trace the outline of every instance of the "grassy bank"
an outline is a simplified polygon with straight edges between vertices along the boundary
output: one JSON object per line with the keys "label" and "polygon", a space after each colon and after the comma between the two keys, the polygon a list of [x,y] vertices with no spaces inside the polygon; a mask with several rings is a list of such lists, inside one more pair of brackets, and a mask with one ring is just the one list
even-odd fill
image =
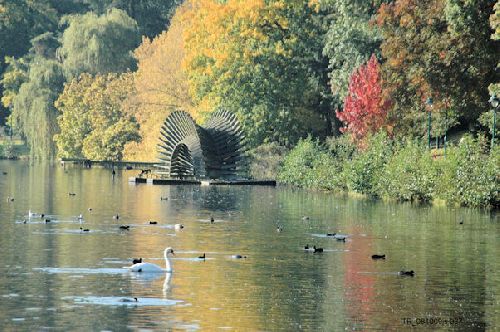
{"label": "grassy bank", "polygon": [[498,146],[491,151],[487,149],[487,140],[480,138],[464,137],[458,145],[448,147],[445,156],[434,157],[424,145],[417,141],[408,140],[403,142],[395,142],[383,134],[377,134],[369,141],[366,149],[358,149],[345,137],[330,139],[323,145],[309,138],[302,141],[288,153],[278,173],[278,180],[282,183],[305,188],[335,191],[347,191],[382,198],[403,201],[437,202],[444,201],[448,204],[475,207],[499,207],[500,159],[500,150]]}

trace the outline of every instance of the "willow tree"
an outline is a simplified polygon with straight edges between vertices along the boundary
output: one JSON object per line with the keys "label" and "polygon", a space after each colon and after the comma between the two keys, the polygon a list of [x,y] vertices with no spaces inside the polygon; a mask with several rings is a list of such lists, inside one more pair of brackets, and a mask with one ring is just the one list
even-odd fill
{"label": "willow tree", "polygon": [[32,159],[44,160],[53,158],[55,155],[55,146],[52,138],[58,132],[57,117],[57,112],[54,106],[54,102],[62,88],[64,82],[64,78],[62,68],[56,61],[37,56],[30,64],[28,74],[28,80],[20,86],[18,93],[13,97],[12,106],[11,122],[18,131],[25,137],[30,150],[30,155]]}
{"label": "willow tree", "polygon": [[140,36],[138,30],[137,23],[123,11],[118,9],[114,9],[100,16],[92,12],[82,15],[71,16],[64,18],[62,22],[69,25],[62,35],[62,47],[57,51],[63,62],[63,67],[68,80],[77,77],[80,73],[105,74],[113,72],[118,73],[136,69],[136,64],[132,52],[140,43]]}

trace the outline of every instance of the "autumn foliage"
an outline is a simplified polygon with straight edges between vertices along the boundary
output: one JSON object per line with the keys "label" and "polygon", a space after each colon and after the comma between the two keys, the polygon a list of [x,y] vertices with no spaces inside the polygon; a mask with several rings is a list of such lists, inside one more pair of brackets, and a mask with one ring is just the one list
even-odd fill
{"label": "autumn foliage", "polygon": [[344,127],[340,131],[349,133],[356,142],[361,143],[369,133],[373,133],[383,126],[386,122],[387,114],[390,102],[383,97],[380,70],[380,65],[373,54],[368,62],[352,74],[349,83],[348,94],[344,101],[344,110],[336,112],[337,117],[344,123]]}

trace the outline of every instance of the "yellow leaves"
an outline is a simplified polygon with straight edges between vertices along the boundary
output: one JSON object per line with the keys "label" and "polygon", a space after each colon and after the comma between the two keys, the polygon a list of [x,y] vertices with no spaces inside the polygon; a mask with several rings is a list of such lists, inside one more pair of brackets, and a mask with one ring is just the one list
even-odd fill
{"label": "yellow leaves", "polygon": [[309,0],[308,5],[311,8],[317,13],[320,11],[321,7],[320,1],[318,0]]}

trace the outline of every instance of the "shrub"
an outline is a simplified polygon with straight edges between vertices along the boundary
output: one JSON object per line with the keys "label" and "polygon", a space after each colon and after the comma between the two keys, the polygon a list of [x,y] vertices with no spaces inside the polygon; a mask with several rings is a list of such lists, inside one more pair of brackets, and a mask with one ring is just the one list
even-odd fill
{"label": "shrub", "polygon": [[387,161],[392,156],[392,144],[390,140],[384,132],[379,132],[368,140],[368,148],[364,150],[359,150],[355,153],[351,162],[347,164],[344,170],[349,189],[359,193],[377,196],[377,184]]}
{"label": "shrub", "polygon": [[438,197],[444,199],[449,202],[465,206],[477,207],[494,206],[498,206],[499,202],[499,195],[498,191],[499,185],[499,149],[495,148],[489,154],[485,153],[486,139],[482,137],[475,139],[469,136],[465,136],[457,147],[452,147],[448,149],[447,156],[439,162],[440,166],[440,173],[438,179]]}
{"label": "shrub", "polygon": [[285,158],[283,165],[279,171],[278,180],[283,183],[294,185],[300,187],[310,187],[312,184],[312,176],[313,163],[317,156],[320,149],[317,142],[313,141],[311,137],[306,138],[308,139],[301,139],[298,143],[289,153]]}
{"label": "shrub", "polygon": [[379,195],[403,201],[431,201],[435,190],[435,183],[437,175],[436,166],[432,159],[430,152],[421,144],[416,141],[407,141],[396,148],[394,154],[385,166],[378,183]]}

